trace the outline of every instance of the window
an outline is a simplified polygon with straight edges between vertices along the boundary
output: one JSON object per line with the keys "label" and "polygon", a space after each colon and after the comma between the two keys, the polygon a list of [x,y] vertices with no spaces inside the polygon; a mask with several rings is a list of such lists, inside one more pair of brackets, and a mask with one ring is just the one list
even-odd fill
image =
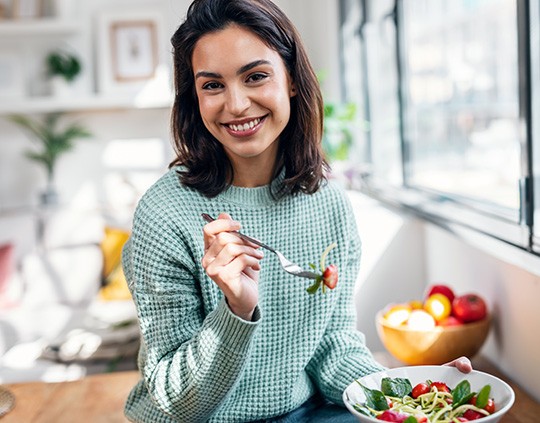
{"label": "window", "polygon": [[[370,129],[359,142],[365,144],[363,156],[357,160],[357,165],[371,170],[361,185],[373,195],[411,208],[429,218],[444,223],[457,223],[471,227],[528,250],[535,250],[534,241],[540,232],[533,227],[532,175],[535,161],[540,165],[540,153],[536,159],[531,155],[535,141],[540,147],[539,128],[533,125],[540,101],[539,79],[540,55],[538,36],[539,2],[523,0],[351,0],[342,2],[342,36],[359,32],[354,50],[342,43],[343,66],[347,69],[358,55],[358,72],[345,72],[347,100],[362,99],[361,107]],[[362,82],[360,93],[349,94],[355,77]],[[353,15],[354,6],[363,13]]]}

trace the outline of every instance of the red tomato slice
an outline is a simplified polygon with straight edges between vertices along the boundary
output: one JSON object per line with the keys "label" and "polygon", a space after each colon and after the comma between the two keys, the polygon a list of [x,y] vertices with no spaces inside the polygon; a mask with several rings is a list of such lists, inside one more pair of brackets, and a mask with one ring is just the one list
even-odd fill
{"label": "red tomato slice", "polygon": [[327,266],[323,273],[323,282],[329,289],[333,289],[336,287],[338,280],[338,269],[336,265],[332,264],[328,266]]}
{"label": "red tomato slice", "polygon": [[415,399],[419,397],[419,396],[430,392],[430,386],[426,383],[423,382],[418,384],[413,388],[411,396]]}
{"label": "red tomato slice", "polygon": [[377,416],[377,419],[380,420],[384,421],[391,422],[401,423],[409,417],[408,415],[391,410],[385,410],[384,412]]}
{"label": "red tomato slice", "polygon": [[450,393],[451,391],[449,387],[443,382],[432,382],[431,385],[431,387],[436,387],[438,392],[446,392]]}
{"label": "red tomato slice", "polygon": [[[377,416],[378,420],[397,423],[403,423],[410,415],[402,413],[392,410],[385,410],[384,412]],[[423,416],[414,416],[418,423],[427,423],[427,417]]]}
{"label": "red tomato slice", "polygon": [[485,416],[484,415],[474,410],[469,410],[471,409],[464,411],[463,417],[467,419],[469,421],[476,420],[481,418]]}
{"label": "red tomato slice", "polygon": [[[488,413],[493,414],[495,411],[495,404],[493,399],[491,398],[489,399],[488,400],[487,405],[482,409],[486,410]],[[477,398],[475,395],[470,401],[469,403],[475,405],[476,407],[476,402]]]}

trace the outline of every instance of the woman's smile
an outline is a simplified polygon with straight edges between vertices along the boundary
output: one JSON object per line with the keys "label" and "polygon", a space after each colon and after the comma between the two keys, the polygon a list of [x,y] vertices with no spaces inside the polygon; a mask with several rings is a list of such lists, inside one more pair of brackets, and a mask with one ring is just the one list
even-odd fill
{"label": "woman's smile", "polygon": [[263,124],[264,120],[266,116],[261,117],[252,118],[235,121],[223,124],[230,134],[235,137],[248,137],[254,135],[260,129]]}

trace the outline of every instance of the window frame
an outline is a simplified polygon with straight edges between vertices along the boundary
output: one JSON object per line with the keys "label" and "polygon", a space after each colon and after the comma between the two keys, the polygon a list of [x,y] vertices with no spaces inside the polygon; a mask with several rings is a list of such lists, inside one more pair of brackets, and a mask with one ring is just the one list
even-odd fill
{"label": "window frame", "polygon": [[[529,0],[516,0],[517,7],[518,73],[518,88],[520,139],[520,176],[519,185],[520,207],[515,213],[504,213],[500,208],[494,208],[487,203],[449,194],[422,189],[407,185],[408,160],[408,146],[406,138],[406,118],[407,109],[405,88],[407,81],[403,67],[405,50],[402,41],[403,1],[394,0],[393,19],[395,23],[396,43],[397,92],[401,164],[403,184],[395,186],[364,172],[359,186],[361,191],[387,204],[415,214],[433,223],[447,228],[457,225],[477,231],[521,249],[533,253],[540,254],[540,227],[535,229],[534,225],[535,215],[540,219],[540,208],[535,208],[534,193],[540,197],[540,184],[533,184],[540,174],[540,148],[533,148],[535,144],[540,147],[540,79],[540,47],[539,49],[540,5]],[[369,98],[372,89],[364,83],[369,80],[369,74],[364,79],[363,89],[365,98]],[[375,0],[358,0],[364,10],[370,10],[370,2]],[[359,24],[359,32],[367,25],[365,20]],[[374,142],[371,132],[367,138],[370,145]],[[370,71],[370,64],[366,63],[366,72]],[[362,51],[370,48],[363,43]],[[367,14],[368,21],[372,18]]]}

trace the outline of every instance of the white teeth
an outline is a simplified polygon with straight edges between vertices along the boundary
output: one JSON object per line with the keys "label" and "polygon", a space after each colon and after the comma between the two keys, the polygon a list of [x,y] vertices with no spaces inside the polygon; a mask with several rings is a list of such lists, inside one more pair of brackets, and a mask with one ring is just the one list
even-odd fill
{"label": "white teeth", "polygon": [[246,131],[253,128],[255,126],[260,123],[261,120],[262,119],[258,118],[254,120],[246,123],[242,125],[233,125],[235,124],[227,125],[234,131],[238,131],[236,132],[242,131]]}

